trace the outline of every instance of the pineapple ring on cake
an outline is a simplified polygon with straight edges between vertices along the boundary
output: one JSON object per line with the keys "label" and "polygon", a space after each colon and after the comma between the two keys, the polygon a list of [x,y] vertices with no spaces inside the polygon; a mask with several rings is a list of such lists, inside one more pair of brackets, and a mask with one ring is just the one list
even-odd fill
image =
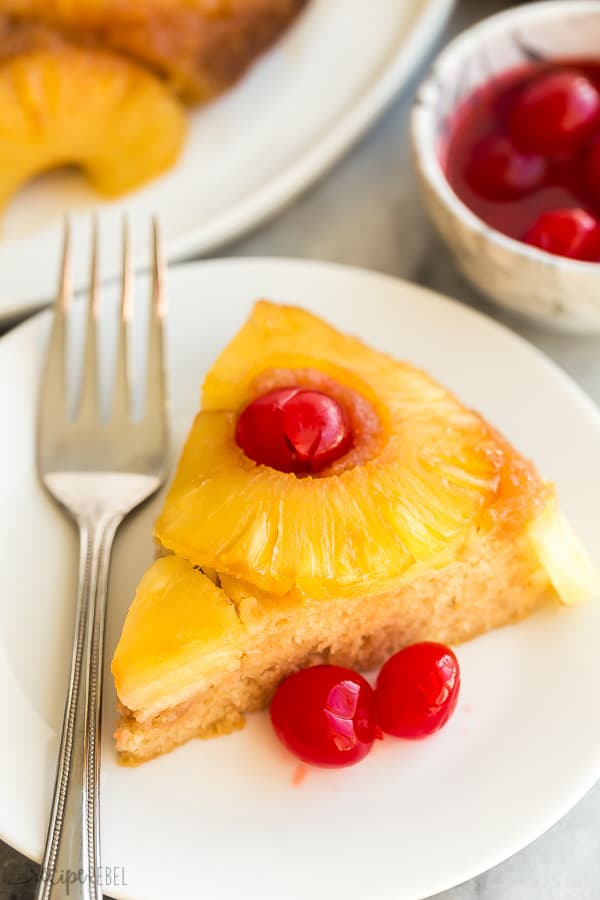
{"label": "pineapple ring on cake", "polygon": [[[536,505],[543,506],[550,491],[537,475],[481,417],[461,405],[454,396],[421,371],[369,349],[355,338],[343,336],[305,311],[262,303],[257,304],[248,322],[217,361],[206,380],[203,392],[204,407],[194,422],[172,486],[155,527],[155,538],[164,548],[202,567],[208,567],[278,596],[294,591],[314,599],[371,594],[390,590],[409,573],[417,575],[421,566],[440,567],[456,556],[474,529],[518,528]],[[302,372],[320,371],[372,404],[382,431],[368,458],[333,474],[300,478],[251,461],[235,443],[236,413],[276,371],[279,382]]]}
{"label": "pineapple ring on cake", "polygon": [[22,185],[39,174],[59,166],[74,164],[82,168],[98,192],[108,197],[115,197],[137,188],[166,170],[177,160],[183,141],[186,125],[183,108],[158,79],[134,63],[110,53],[62,46],[35,49],[5,58],[0,64],[0,209]]}

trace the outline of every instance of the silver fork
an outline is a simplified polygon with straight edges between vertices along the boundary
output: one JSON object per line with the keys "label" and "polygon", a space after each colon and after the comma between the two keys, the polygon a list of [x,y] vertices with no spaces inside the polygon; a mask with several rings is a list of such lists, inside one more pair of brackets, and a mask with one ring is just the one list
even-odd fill
{"label": "silver fork", "polygon": [[99,410],[96,331],[100,313],[100,296],[98,284],[98,229],[94,226],[88,312],[83,371],[75,416],[68,415],[65,357],[67,317],[72,300],[70,234],[66,224],[61,275],[39,404],[37,434],[37,462],[39,475],[46,489],[78,526],[80,547],[79,576],[72,658],[52,807],[42,867],[36,900],[56,900],[68,896],[74,900],[102,900],[99,835],[99,802],[100,724],[104,629],[110,556],[114,535],[123,518],[160,488],[167,474],[168,436],[163,338],[166,302],[158,225],[153,222],[152,305],[148,338],[147,376],[144,414],[139,421],[132,421],[127,359],[127,326],[134,316],[128,228],[124,221],[121,311],[112,409],[108,422],[101,421]]}

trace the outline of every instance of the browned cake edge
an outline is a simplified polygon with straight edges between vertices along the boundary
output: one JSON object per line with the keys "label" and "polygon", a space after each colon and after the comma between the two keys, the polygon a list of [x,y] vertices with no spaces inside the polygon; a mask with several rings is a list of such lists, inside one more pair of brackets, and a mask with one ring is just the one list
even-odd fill
{"label": "browned cake edge", "polygon": [[38,0],[6,0],[2,11],[39,30],[44,25],[54,29],[75,44],[112,50],[144,64],[166,80],[171,88],[184,100],[191,103],[205,102],[228,88],[240,79],[253,62],[273,45],[298,16],[308,0],[232,0],[219,4],[202,2],[167,5],[146,0],[132,5],[118,0],[108,0],[103,4],[62,4],[55,2],[42,3]]}
{"label": "browned cake edge", "polygon": [[114,737],[121,762],[136,765],[171,750],[194,737],[211,737],[243,727],[245,713],[266,707],[280,679],[303,666],[323,662],[367,670],[381,664],[391,654],[407,644],[427,639],[455,645],[498,627],[521,620],[541,606],[552,593],[548,579],[533,552],[528,536],[509,541],[478,536],[471,540],[464,555],[442,569],[422,575],[395,592],[373,597],[305,603],[295,608],[263,610],[248,626],[248,646],[235,670],[215,676],[208,689],[204,689],[185,702],[167,709],[143,724],[124,705],[119,706],[120,718]]}

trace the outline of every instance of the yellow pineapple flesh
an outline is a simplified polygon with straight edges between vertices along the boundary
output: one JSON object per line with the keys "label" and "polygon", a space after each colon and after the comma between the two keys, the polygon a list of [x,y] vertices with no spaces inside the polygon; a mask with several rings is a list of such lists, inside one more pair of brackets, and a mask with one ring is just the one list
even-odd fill
{"label": "yellow pineapple flesh", "polygon": [[173,703],[182,700],[181,691],[191,684],[196,691],[216,668],[234,667],[241,653],[235,651],[244,633],[233,604],[209,579],[175,556],[168,556],[157,560],[144,576],[126,617],[118,647],[112,662],[112,669],[119,696],[125,697],[133,709],[144,709],[148,718],[167,702]]}
{"label": "yellow pineapple flesh", "polygon": [[36,49],[5,58],[0,63],[0,208],[6,205],[14,193],[26,182],[41,173],[60,166],[75,165],[83,169],[97,191],[107,197],[115,197],[137,188],[168,169],[177,159],[184,139],[186,123],[183,108],[158,79],[135,64],[110,53],[63,45]]}
{"label": "yellow pineapple flesh", "polygon": [[[458,552],[474,528],[505,528],[510,518],[515,528],[547,494],[539,477],[480,416],[464,408],[455,397],[419,370],[372,350],[354,338],[345,336],[305,311],[261,302],[207,376],[203,391],[203,410],[196,418],[154,535],[160,544],[196,564],[242,580],[277,596],[294,590],[307,597],[323,599],[386,591],[423,566],[442,567]],[[253,463],[235,443],[234,431],[238,410],[268,385],[314,384],[320,376],[332,379],[371,408],[377,439],[369,442],[367,455],[320,477],[299,477]]]}

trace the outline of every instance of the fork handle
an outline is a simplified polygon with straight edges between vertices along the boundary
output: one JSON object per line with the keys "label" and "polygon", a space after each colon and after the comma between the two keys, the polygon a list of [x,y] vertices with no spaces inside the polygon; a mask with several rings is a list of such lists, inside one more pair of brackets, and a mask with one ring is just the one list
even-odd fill
{"label": "fork handle", "polygon": [[79,521],[79,579],[71,669],[59,751],[52,807],[36,900],[102,900],[102,880],[100,866],[98,789],[99,791],[101,707],[104,631],[110,557],[114,536],[122,516],[84,519]]}

